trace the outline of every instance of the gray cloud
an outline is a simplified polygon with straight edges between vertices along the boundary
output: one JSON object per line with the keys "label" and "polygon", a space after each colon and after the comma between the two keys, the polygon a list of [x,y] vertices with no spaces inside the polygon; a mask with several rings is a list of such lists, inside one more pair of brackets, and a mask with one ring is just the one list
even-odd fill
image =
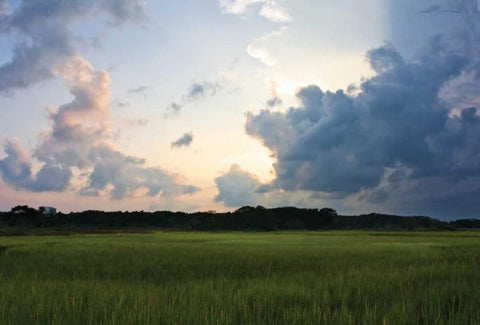
{"label": "gray cloud", "polygon": [[110,14],[114,24],[121,24],[128,20],[142,21],[146,18],[146,14],[145,10],[146,4],[146,0],[95,0],[103,10]]}
{"label": "gray cloud", "polygon": [[0,33],[8,34],[15,39],[16,45],[11,60],[0,67],[0,93],[8,93],[20,88],[25,88],[37,82],[54,77],[56,65],[70,58],[75,55],[75,38],[70,28],[73,23],[99,13],[104,14],[113,23],[118,24],[130,20],[137,20],[143,17],[143,5],[141,1],[135,0],[74,0],[68,1],[46,0],[38,0],[22,1],[15,10],[11,11],[7,1],[3,0],[0,4]]}
{"label": "gray cloud", "polygon": [[175,103],[177,102],[173,102],[167,107],[165,116],[172,115],[178,115],[183,107],[183,104]]}
{"label": "gray cloud", "polygon": [[251,206],[262,205],[268,207],[291,206],[310,208],[315,208],[322,207],[327,205],[337,209],[342,206],[338,202],[328,201],[323,197],[315,196],[311,193],[306,191],[286,192],[277,187],[275,183],[265,184],[260,182],[257,176],[246,171],[237,165],[232,165],[228,171],[215,179],[218,192],[217,196],[214,198],[215,202],[220,202],[229,207],[236,208],[247,205]]}
{"label": "gray cloud", "polygon": [[129,93],[131,94],[144,95],[142,96],[146,97],[147,93],[150,89],[150,87],[145,85],[142,85],[136,88],[129,89]]}
{"label": "gray cloud", "polygon": [[283,102],[282,99],[277,96],[275,96],[273,97],[267,101],[267,106],[272,108],[274,107],[281,106]]}
{"label": "gray cloud", "polygon": [[420,13],[430,14],[431,13],[454,13],[458,14],[469,13],[478,13],[478,0],[442,0],[444,1],[439,1],[435,4],[431,5],[420,11]]}
{"label": "gray cloud", "polygon": [[130,119],[126,120],[128,126],[133,127],[144,127],[148,125],[149,121],[148,119]]}
{"label": "gray cloud", "polygon": [[182,96],[181,101],[177,102],[173,102],[167,107],[166,112],[167,115],[174,115],[179,114],[183,107],[196,101],[200,100],[204,98],[213,96],[217,94],[223,87],[223,81],[217,80],[219,81],[211,82],[205,81],[199,82],[195,82],[187,89],[186,93]]}
{"label": "gray cloud", "polygon": [[[392,45],[386,45],[368,52],[367,59],[377,75],[362,82],[358,94],[347,94],[340,90],[336,92],[325,92],[314,86],[303,88],[297,95],[303,105],[281,113],[266,109],[257,114],[248,113],[245,132],[261,141],[275,156],[276,186],[287,191],[304,190],[358,200],[383,207],[393,212],[412,213],[427,213],[444,216],[475,216],[480,210],[472,202],[480,190],[480,120],[477,107],[459,106],[463,103],[478,103],[480,79],[478,42],[472,41],[472,37],[477,37],[474,29],[472,33],[457,33],[455,37],[436,37],[412,61],[405,61]],[[460,96],[463,102],[455,101]]]}
{"label": "gray cloud", "polygon": [[8,25],[8,16],[9,16],[11,12],[11,8],[9,0],[0,0],[0,32],[4,32],[6,29]]}
{"label": "gray cloud", "polygon": [[426,8],[421,10],[420,13],[431,13],[438,12],[442,10],[442,6],[437,4],[438,5],[431,5],[427,7]]}
{"label": "gray cloud", "polygon": [[65,190],[72,175],[70,169],[66,169],[61,166],[45,163],[35,176],[33,176],[30,157],[18,141],[6,141],[4,144],[4,149],[7,157],[0,161],[0,174],[5,182],[17,189],[26,189],[37,192],[46,191],[61,191]]}
{"label": "gray cloud", "polygon": [[238,207],[246,205],[257,205],[257,200],[255,197],[255,191],[260,185],[259,180],[253,175],[243,170],[237,165],[233,165],[227,173],[215,179],[219,194],[214,198],[215,202],[222,202],[229,207]]}
{"label": "gray cloud", "polygon": [[221,84],[218,82],[213,83],[204,81],[205,82],[197,82],[192,84],[189,89],[184,98],[188,101],[193,101],[202,98],[206,96],[212,96],[216,94],[218,90],[222,88]]}
{"label": "gray cloud", "polygon": [[8,156],[0,161],[0,169],[2,176],[3,180],[9,184],[14,186],[18,188],[25,186],[31,181],[31,167],[30,158],[28,154],[22,147],[18,141],[10,141],[6,140],[4,144],[4,150],[7,155]]}
{"label": "gray cloud", "polygon": [[130,107],[131,105],[131,103],[127,101],[124,101],[116,100],[112,102],[112,105],[117,107],[122,108]]}
{"label": "gray cloud", "polygon": [[181,137],[172,143],[171,146],[173,148],[180,148],[184,146],[187,147],[192,143],[193,139],[193,134],[191,131],[190,133],[186,133]]}
{"label": "gray cloud", "polygon": [[272,96],[267,102],[267,106],[271,108],[279,106],[281,106],[283,102],[281,98],[278,95],[276,88],[276,84],[273,80],[271,83],[271,92]]}
{"label": "gray cloud", "polygon": [[83,194],[88,195],[97,195],[109,186],[111,187],[110,195],[115,199],[119,199],[124,197],[133,195],[137,190],[146,189],[146,196],[154,197],[161,193],[164,196],[173,196],[187,194],[191,194],[197,192],[198,188],[188,185],[182,185],[179,181],[176,176],[167,173],[159,168],[149,168],[144,166],[144,161],[135,157],[127,156],[107,146],[99,146],[90,151],[89,156],[93,163],[93,171],[89,177],[89,185],[83,189]]}
{"label": "gray cloud", "polygon": [[0,0],[0,17],[3,16],[10,14],[11,8],[9,0]]}

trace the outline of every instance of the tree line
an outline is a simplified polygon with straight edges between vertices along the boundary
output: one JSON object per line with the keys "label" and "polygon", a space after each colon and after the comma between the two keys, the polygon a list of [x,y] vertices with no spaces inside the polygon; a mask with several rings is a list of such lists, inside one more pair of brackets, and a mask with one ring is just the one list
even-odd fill
{"label": "tree line", "polygon": [[329,208],[315,209],[304,209],[292,207],[285,207],[269,209],[261,206],[254,207],[246,206],[233,212],[217,213],[212,211],[191,213],[165,211],[149,212],[140,211],[128,212],[117,211],[113,212],[98,211],[92,210],[82,212],[60,213],[52,215],[44,214],[39,210],[26,206],[16,206],[8,212],[0,213],[0,226],[7,227],[43,228],[68,229],[84,228],[93,229],[123,229],[134,228],[190,230],[201,230],[260,231],[287,230],[442,230],[473,229],[480,228],[480,220],[468,219],[447,222],[423,216],[407,217],[374,213],[354,216],[344,216]]}

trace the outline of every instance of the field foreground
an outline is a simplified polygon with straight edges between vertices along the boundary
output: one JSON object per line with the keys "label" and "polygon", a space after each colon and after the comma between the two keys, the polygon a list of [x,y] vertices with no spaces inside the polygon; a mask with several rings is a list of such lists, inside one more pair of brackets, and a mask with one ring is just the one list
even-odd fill
{"label": "field foreground", "polygon": [[142,234],[0,237],[0,324],[320,324],[480,324],[480,271],[480,232],[414,232],[410,233],[362,232],[283,232],[261,233],[200,233],[157,232]]}

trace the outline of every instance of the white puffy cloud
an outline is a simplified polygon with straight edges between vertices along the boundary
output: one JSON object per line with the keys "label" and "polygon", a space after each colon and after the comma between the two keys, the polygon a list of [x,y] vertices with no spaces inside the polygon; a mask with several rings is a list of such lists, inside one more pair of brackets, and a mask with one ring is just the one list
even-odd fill
{"label": "white puffy cloud", "polygon": [[227,13],[239,15],[244,15],[248,7],[255,4],[262,4],[260,9],[258,13],[270,21],[276,23],[286,23],[291,21],[292,19],[287,10],[283,7],[275,0],[219,0],[219,6]]}
{"label": "white puffy cloud", "polygon": [[268,33],[254,40],[248,44],[246,52],[252,57],[259,60],[267,66],[271,67],[277,65],[278,61],[270,52],[268,48],[268,44],[273,38],[280,37],[288,28],[284,26],[274,32]]}
{"label": "white puffy cloud", "polygon": [[262,7],[259,13],[262,16],[273,22],[278,23],[286,23],[291,21],[292,19],[287,10],[278,4],[277,1],[269,0],[271,1],[266,1],[264,5]]}
{"label": "white puffy cloud", "polygon": [[219,6],[227,13],[241,15],[239,14],[244,14],[248,6],[249,6],[256,3],[261,3],[265,1],[263,0],[219,0]]}

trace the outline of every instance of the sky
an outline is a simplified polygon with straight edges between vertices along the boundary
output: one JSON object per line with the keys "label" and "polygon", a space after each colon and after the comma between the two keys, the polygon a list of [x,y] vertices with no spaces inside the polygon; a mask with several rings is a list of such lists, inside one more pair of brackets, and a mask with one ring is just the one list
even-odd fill
{"label": "sky", "polygon": [[245,205],[316,207],[331,207],[344,214],[376,212],[410,215],[428,215],[444,219],[480,217],[480,150],[479,84],[480,68],[478,7],[477,0],[201,0],[154,1],[138,0],[0,0],[0,140],[0,210],[5,211],[16,205],[53,206],[64,212],[88,210],[119,210],[230,211]]}

